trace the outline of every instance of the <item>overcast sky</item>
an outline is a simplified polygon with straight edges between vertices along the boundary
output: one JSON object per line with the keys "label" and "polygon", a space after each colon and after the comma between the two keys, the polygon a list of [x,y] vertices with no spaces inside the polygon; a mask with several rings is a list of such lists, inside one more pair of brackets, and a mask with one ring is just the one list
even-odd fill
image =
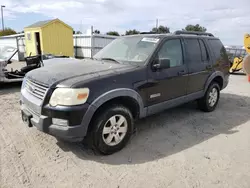
{"label": "overcast sky", "polygon": [[20,32],[24,27],[38,21],[54,18],[58,18],[72,26],[76,30],[81,30],[84,32],[93,25],[94,29],[98,29],[103,33],[111,30],[115,30],[123,33],[128,29],[136,29],[142,31],[148,31],[155,25],[157,17],[159,20],[159,24],[169,26],[171,31],[184,28],[188,24],[199,24],[207,28],[209,32],[213,33],[217,36],[220,37],[225,45],[243,45],[243,37],[246,32],[250,33],[250,0],[211,0],[207,1],[197,0],[156,0],[152,1],[146,0],[72,0],[70,1],[62,0],[0,0],[0,4],[5,5],[4,13],[5,23],[6,27],[11,27]]}

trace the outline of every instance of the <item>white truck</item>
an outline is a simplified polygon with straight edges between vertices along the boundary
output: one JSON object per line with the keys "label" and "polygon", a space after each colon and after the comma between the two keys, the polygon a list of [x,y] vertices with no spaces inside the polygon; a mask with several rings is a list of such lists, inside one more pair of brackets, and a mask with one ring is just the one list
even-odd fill
{"label": "white truck", "polygon": [[18,51],[15,47],[5,46],[0,53],[0,83],[17,82],[18,82],[22,81],[26,73],[27,73],[32,70],[36,69],[43,66],[48,66],[55,63],[65,62],[66,61],[77,62],[80,60],[66,56],[55,55],[49,54],[42,55],[30,56],[25,58],[26,64],[26,65],[19,70],[19,69],[15,70],[11,69],[11,71],[7,66],[13,62],[11,60]]}

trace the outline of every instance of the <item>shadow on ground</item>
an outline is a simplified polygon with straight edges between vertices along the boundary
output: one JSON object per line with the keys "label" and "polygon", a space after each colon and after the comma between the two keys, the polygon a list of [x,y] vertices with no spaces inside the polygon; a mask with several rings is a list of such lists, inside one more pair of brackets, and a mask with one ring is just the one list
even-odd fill
{"label": "shadow on ground", "polygon": [[205,113],[198,110],[195,103],[190,103],[171,110],[166,111],[160,114],[149,117],[136,123],[137,127],[137,132],[132,138],[129,144],[121,151],[112,155],[106,156],[95,155],[91,150],[85,148],[81,144],[77,144],[64,142],[58,142],[58,145],[65,151],[72,152],[81,159],[86,160],[92,160],[97,162],[115,165],[124,164],[139,164],[163,158],[181,151],[196,145],[220,134],[230,136],[238,131],[232,130],[232,129],[246,122],[250,119],[250,98],[231,94],[223,93],[217,109],[216,111],[209,113]]}
{"label": "shadow on ground", "polygon": [[21,86],[22,82],[15,82],[11,83],[0,83],[0,96],[3,95],[9,94],[13,93],[20,92],[21,88]]}

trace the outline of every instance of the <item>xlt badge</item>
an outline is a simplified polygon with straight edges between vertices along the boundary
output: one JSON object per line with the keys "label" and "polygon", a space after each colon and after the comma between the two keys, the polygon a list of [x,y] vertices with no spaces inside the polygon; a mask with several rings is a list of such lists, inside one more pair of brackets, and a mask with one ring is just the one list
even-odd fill
{"label": "xlt badge", "polygon": [[160,97],[161,95],[161,93],[158,93],[150,95],[151,100],[153,98]]}

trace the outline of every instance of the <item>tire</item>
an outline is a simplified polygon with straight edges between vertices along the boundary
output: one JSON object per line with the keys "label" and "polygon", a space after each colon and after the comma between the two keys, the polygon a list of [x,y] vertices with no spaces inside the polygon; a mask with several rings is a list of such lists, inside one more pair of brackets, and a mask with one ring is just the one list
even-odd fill
{"label": "tire", "polygon": [[[125,147],[133,133],[133,117],[130,111],[130,110],[123,106],[119,105],[113,105],[113,106],[103,109],[102,108],[102,112],[97,114],[98,115],[93,118],[95,118],[92,125],[93,127],[92,131],[91,131],[89,139],[91,140],[91,144],[94,151],[96,151],[101,154],[108,155],[112,154],[119,151]],[[122,123],[123,122],[119,128],[119,126],[115,127],[119,122],[120,119]],[[120,141],[119,142],[118,135],[120,139]]]}
{"label": "tire", "polygon": [[220,88],[217,82],[212,82],[208,88],[205,94],[202,98],[198,100],[198,105],[199,109],[205,112],[210,112],[214,111],[218,103],[220,96]]}

